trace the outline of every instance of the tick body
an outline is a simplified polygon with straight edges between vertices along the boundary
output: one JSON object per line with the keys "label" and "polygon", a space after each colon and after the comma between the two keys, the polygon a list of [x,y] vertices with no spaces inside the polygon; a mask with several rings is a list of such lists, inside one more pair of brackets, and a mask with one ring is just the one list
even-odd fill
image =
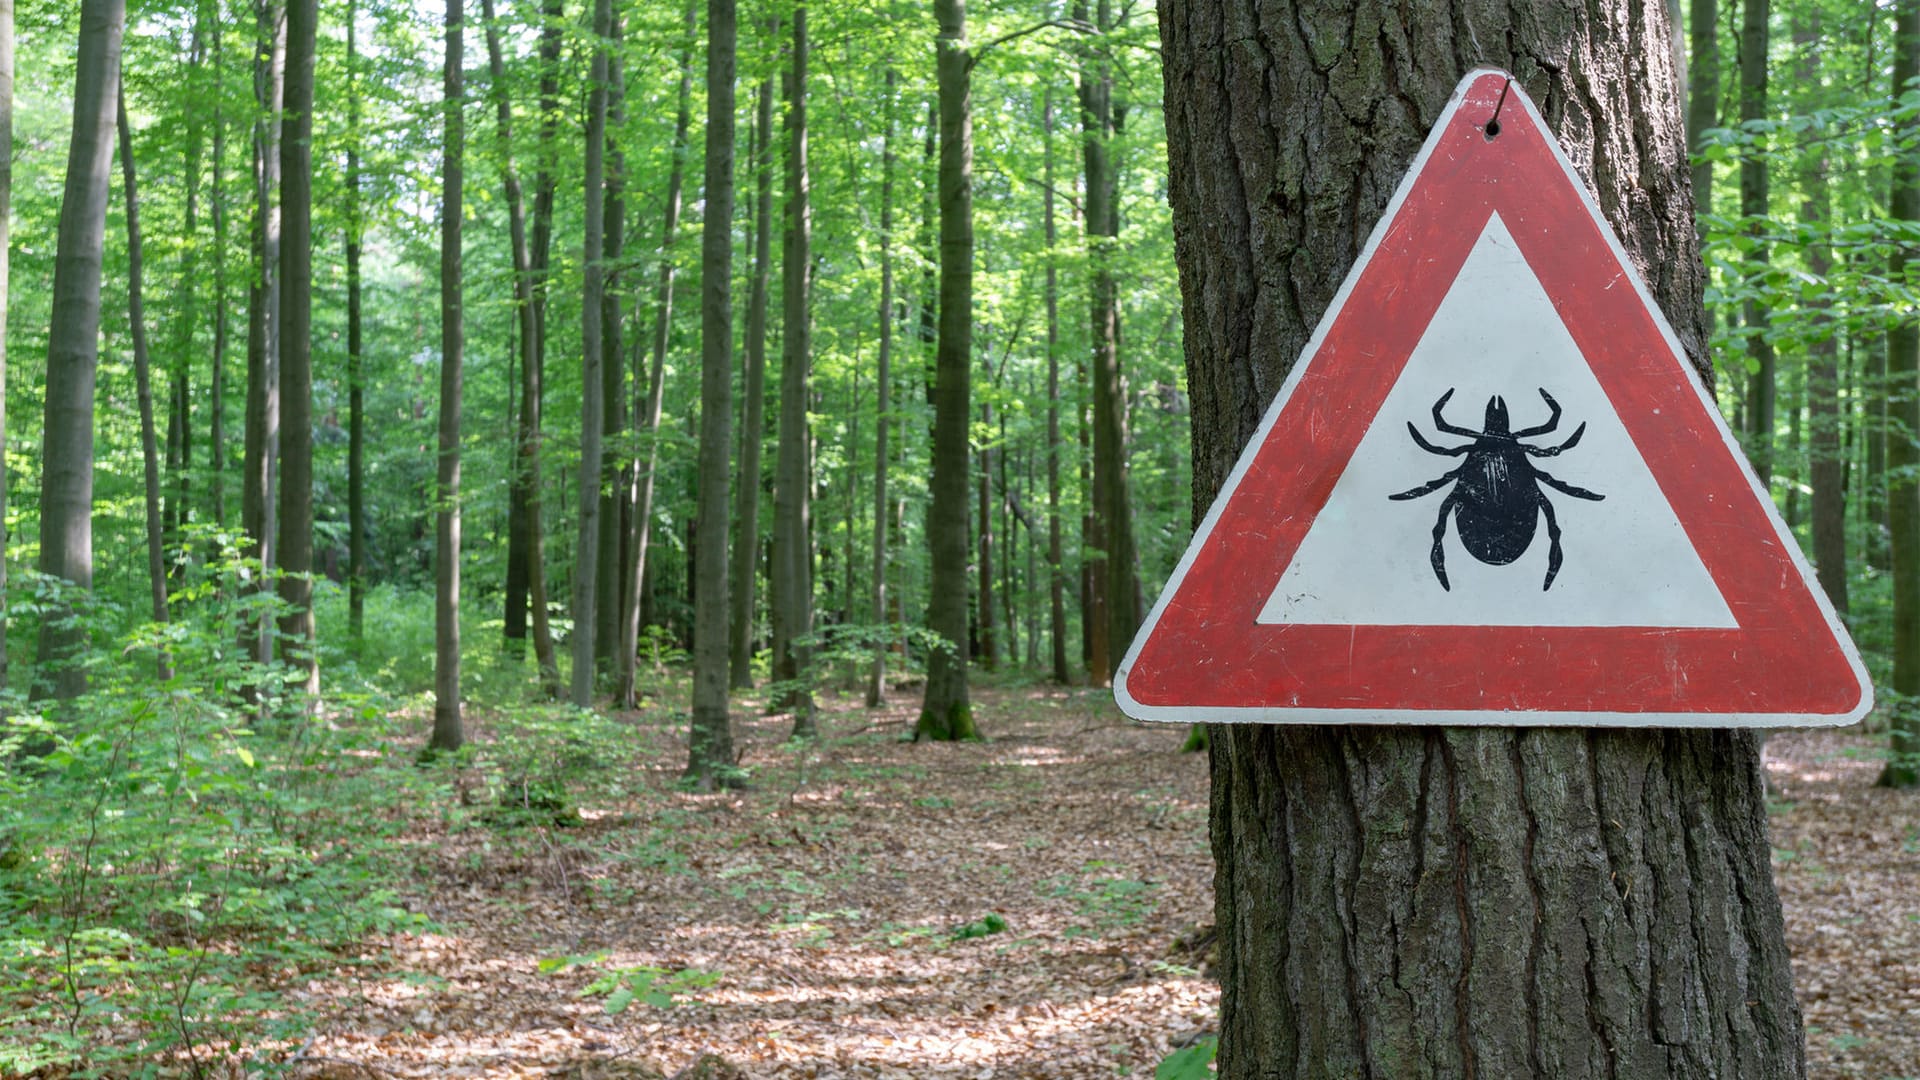
{"label": "tick body", "polygon": [[1477,432],[1450,424],[1442,413],[1455,390],[1449,389],[1433,405],[1432,414],[1437,431],[1472,440],[1469,444],[1447,447],[1430,442],[1411,421],[1406,425],[1415,443],[1427,453],[1465,459],[1459,466],[1420,486],[1389,496],[1394,502],[1415,499],[1452,486],[1441,503],[1432,532],[1431,565],[1442,588],[1451,591],[1444,560],[1443,541],[1450,515],[1463,546],[1475,559],[1490,565],[1506,565],[1518,559],[1533,545],[1541,518],[1545,521],[1550,548],[1543,590],[1550,588],[1563,562],[1561,531],[1545,486],[1583,500],[1600,501],[1605,496],[1558,480],[1532,464],[1531,458],[1556,456],[1578,444],[1587,426],[1583,421],[1564,442],[1553,446],[1534,446],[1520,441],[1555,432],[1563,409],[1544,388],[1538,391],[1551,412],[1545,423],[1517,431],[1511,430],[1507,405],[1498,394],[1487,401],[1483,430]]}

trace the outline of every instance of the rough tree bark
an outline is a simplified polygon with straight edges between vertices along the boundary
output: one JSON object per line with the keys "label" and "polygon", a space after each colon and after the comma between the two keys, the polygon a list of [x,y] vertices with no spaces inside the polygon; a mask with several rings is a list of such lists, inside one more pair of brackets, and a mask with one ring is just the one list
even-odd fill
{"label": "rough tree bark", "polygon": [[771,258],[773,89],[770,77],[759,84],[753,142],[752,167],[756,180],[754,218],[754,266],[746,319],[744,395],[739,474],[740,488],[736,510],[737,531],[732,558],[730,633],[730,685],[750,689],[754,619],[755,575],[758,562],[766,348]]}
{"label": "rough tree bark", "polygon": [[461,665],[459,611],[461,531],[460,485],[461,473],[460,440],[464,354],[462,251],[464,124],[464,13],[462,0],[447,0],[443,108],[443,164],[441,214],[441,369],[437,448],[435,566],[435,701],[429,749],[437,751],[456,751],[464,741],[460,694]]}
{"label": "rough tree bark", "polygon": [[[93,414],[101,307],[101,285],[106,209],[114,143],[125,7],[124,0],[85,0],[81,10],[71,136],[57,238],[49,332],[42,449],[40,572],[86,590],[92,585]],[[86,677],[74,654],[85,642],[83,629],[60,613],[43,618],[38,644],[34,696],[70,699],[85,691]]]}
{"label": "rough tree bark", "polygon": [[281,275],[280,389],[283,422],[279,501],[279,596],[289,610],[280,620],[284,658],[303,672],[304,710],[316,704],[319,681],[315,618],[313,609],[312,316],[312,123],[318,0],[291,0],[287,10],[287,56],[283,134],[280,144],[283,241]]}
{"label": "rough tree bark", "polygon": [[812,737],[816,731],[812,694],[806,683],[812,649],[800,642],[812,629],[812,560],[810,523],[811,433],[808,415],[812,395],[810,302],[812,266],[807,111],[809,53],[806,24],[806,4],[797,4],[792,15],[793,37],[785,129],[788,141],[785,176],[786,192],[783,262],[783,331],[771,567],[769,581],[773,649],[772,677],[787,688],[775,698],[775,705],[794,713],[793,737]]}
{"label": "rough tree bark", "polygon": [[[284,99],[286,28],[284,4],[277,0],[258,0],[255,7],[257,34],[253,77],[257,110],[252,139],[253,214],[250,226],[251,268],[248,295],[247,383],[244,431],[242,494],[243,555],[258,562],[255,590],[271,592],[271,575],[275,560],[275,460],[279,443],[280,403],[278,356],[280,329],[280,259],[282,224],[280,205],[280,114]],[[248,615],[240,632],[242,649],[260,664],[271,660],[271,638],[266,620]]]}
{"label": "rough tree bark", "polygon": [[581,461],[578,476],[576,553],[572,591],[573,639],[570,699],[577,707],[588,707],[594,690],[596,613],[603,419],[601,371],[601,302],[604,290],[604,203],[602,197],[609,69],[608,41],[612,19],[610,0],[595,0],[593,20],[593,56],[590,67],[585,139],[585,237],[583,261]]}
{"label": "rough tree bark", "polygon": [[[140,230],[137,173],[132,147],[131,128],[125,104],[124,85],[116,87],[116,124],[123,185],[124,211],[128,251],[127,287],[129,328],[132,341],[142,448],[144,502],[151,619],[158,624],[168,623],[168,593],[164,559],[165,524],[162,517],[160,464],[156,433],[151,361],[144,310],[144,267],[142,235]],[[157,675],[163,682],[173,676],[169,655],[163,650],[157,660]]]}
{"label": "rough tree bark", "polygon": [[939,152],[939,258],[938,335],[935,353],[934,419],[930,513],[927,523],[932,557],[927,626],[941,639],[941,646],[930,652],[922,707],[916,725],[915,740],[961,740],[978,738],[970,707],[968,671],[968,509],[970,392],[972,343],[972,149],[969,48],[965,34],[965,0],[936,0]]}
{"label": "rough tree bark", "polygon": [[686,776],[700,791],[731,783],[733,752],[728,703],[728,641],[727,562],[728,482],[731,435],[731,249],[735,123],[734,116],[737,19],[733,0],[708,0],[707,107],[701,275],[702,371],[697,523],[707,541],[693,544],[696,587],[692,711]]}
{"label": "rough tree bark", "polygon": [[[1920,786],[1920,487],[1914,475],[1920,459],[1916,433],[1920,433],[1920,323],[1909,317],[1896,322],[1888,333],[1888,437],[1886,441],[1887,494],[1894,600],[1893,623],[1893,707],[1890,756],[1878,780],[1882,786],[1905,788]],[[1910,116],[1900,125],[1907,151],[1895,155],[1889,202],[1890,218],[1903,221],[1920,220],[1920,151],[1911,149],[1913,137],[1920,134],[1920,121]],[[1920,73],[1920,0],[1899,0],[1892,72],[1894,94],[1902,92]],[[1888,277],[1895,282],[1907,280],[1911,258],[1905,247],[1896,244],[1889,256]]]}
{"label": "rough tree bark", "polygon": [[[1745,731],[1293,727],[1233,725],[1213,729],[1211,811],[1221,982],[1221,1077],[1800,1077],[1804,1050],[1778,901],[1771,882],[1763,787],[1754,737]],[[1480,62],[1512,69],[1571,153],[1704,379],[1710,375],[1702,334],[1702,275],[1686,182],[1684,131],[1663,6],[1620,1],[1467,3],[1437,13],[1370,3],[1255,4],[1254,0],[1184,0],[1161,11],[1172,200],[1192,402],[1195,519],[1210,503],[1345,276],[1460,75]]]}
{"label": "rough tree bark", "polygon": [[679,60],[680,69],[673,148],[659,254],[651,360],[645,401],[636,410],[635,426],[645,429],[645,456],[635,461],[633,508],[629,542],[630,558],[625,570],[621,617],[621,649],[617,671],[616,700],[625,708],[637,707],[635,670],[640,622],[641,592],[646,570],[656,485],[659,431],[663,408],[665,360],[671,334],[672,307],[676,270],[672,255],[682,201],[690,122],[693,47],[696,41],[698,8],[690,1],[684,17],[685,41]]}

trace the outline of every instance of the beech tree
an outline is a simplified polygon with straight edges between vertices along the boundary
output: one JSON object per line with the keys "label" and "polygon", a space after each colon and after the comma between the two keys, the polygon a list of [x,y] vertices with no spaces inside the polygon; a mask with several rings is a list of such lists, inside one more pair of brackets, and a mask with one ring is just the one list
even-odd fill
{"label": "beech tree", "polygon": [[[40,571],[83,590],[91,587],[95,383],[98,354],[106,206],[115,138],[122,40],[125,26],[125,0],[85,0],[81,10],[71,134],[57,240],[49,333],[42,453]],[[86,677],[73,652],[84,640],[82,629],[69,618],[45,618],[38,642],[36,695],[71,699],[85,690]]]}
{"label": "beech tree", "polygon": [[572,602],[574,620],[570,698],[575,706],[589,706],[594,688],[597,581],[604,414],[602,375],[602,303],[604,291],[604,159],[608,104],[609,61],[608,44],[612,23],[611,0],[594,0],[593,53],[589,74],[584,179],[585,237],[583,264],[581,462],[578,475],[577,524]]}
{"label": "beech tree", "polygon": [[318,0],[291,0],[287,7],[284,135],[280,141],[283,242],[281,253],[280,372],[282,435],[278,564],[282,572],[278,591],[288,610],[279,622],[288,661],[304,672],[304,707],[310,708],[319,688],[316,623],[313,608],[314,584],[313,490],[312,239],[313,191],[312,145]]}
{"label": "beech tree", "polygon": [[461,428],[464,354],[462,236],[464,205],[464,16],[462,0],[446,0],[441,231],[441,367],[437,449],[435,571],[435,701],[430,749],[454,751],[464,742],[460,695]]}
{"label": "beech tree", "polygon": [[783,257],[783,320],[779,426],[774,497],[774,526],[769,590],[773,629],[773,679],[787,687],[776,700],[794,713],[793,736],[810,737],[815,733],[812,694],[805,684],[811,649],[800,640],[810,633],[812,624],[811,469],[811,429],[808,416],[812,395],[811,293],[812,251],[807,115],[808,71],[807,7],[803,1],[792,11],[792,66],[788,83],[785,231]]}
{"label": "beech tree", "polygon": [[755,569],[758,561],[767,325],[771,268],[771,231],[773,162],[771,146],[773,101],[772,79],[767,77],[758,85],[750,158],[755,181],[755,198],[752,206],[754,258],[745,328],[744,400],[739,462],[740,487],[736,511],[737,527],[732,558],[729,681],[736,689],[752,687],[751,659],[754,628]]}
{"label": "beech tree", "polygon": [[[1805,1053],[1770,860],[1756,738],[1744,730],[1233,726],[1215,727],[1210,749],[1221,1000],[1220,1076],[1801,1076]],[[1162,11],[1171,190],[1191,392],[1195,512],[1208,506],[1338,288],[1461,73],[1486,62],[1508,67],[1545,111],[1705,379],[1701,270],[1684,161],[1686,141],[1671,54],[1665,6],[1608,0],[1574,14],[1547,0],[1460,12],[1462,32],[1378,20],[1379,10],[1321,3],[1277,8],[1240,0],[1196,0]],[[1329,62],[1325,41],[1351,43]]]}

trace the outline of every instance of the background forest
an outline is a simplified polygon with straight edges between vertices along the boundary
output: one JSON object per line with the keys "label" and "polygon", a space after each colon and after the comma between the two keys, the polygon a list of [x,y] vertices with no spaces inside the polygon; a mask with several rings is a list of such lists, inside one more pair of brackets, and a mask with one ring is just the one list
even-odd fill
{"label": "background forest", "polygon": [[[283,987],[432,918],[410,902],[408,822],[548,833],[611,778],[640,722],[696,793],[762,783],[733,729],[769,717],[803,741],[832,707],[905,707],[921,741],[1000,735],[969,688],[1102,687],[1190,535],[1188,423],[1155,9],[1135,0],[749,2],[733,28],[678,0],[0,0],[0,242],[6,606],[0,672],[7,721],[0,807],[0,1072],[74,1061],[201,1070],[205,1047],[298,1046],[311,1018]],[[1920,448],[1909,244],[1920,238],[1920,205],[1893,181],[1920,114],[1894,28],[1920,5],[1695,0],[1680,21],[1719,400],[1881,684],[1885,782],[1916,782],[1908,700],[1920,685],[1920,635],[1896,632],[1896,614],[1920,618]],[[601,985],[597,997],[690,994],[699,974],[666,969]]]}

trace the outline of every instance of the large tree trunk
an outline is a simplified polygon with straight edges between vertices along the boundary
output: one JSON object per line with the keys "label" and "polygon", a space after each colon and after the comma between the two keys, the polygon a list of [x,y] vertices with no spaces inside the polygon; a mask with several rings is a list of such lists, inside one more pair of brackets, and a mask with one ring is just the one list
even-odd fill
{"label": "large tree trunk", "polygon": [[793,736],[810,737],[815,734],[812,695],[808,686],[811,648],[798,641],[810,633],[812,620],[812,572],[810,520],[810,466],[811,342],[810,301],[812,268],[807,113],[809,59],[805,5],[803,1],[794,9],[792,67],[788,83],[786,197],[783,266],[783,329],[771,571],[769,581],[773,634],[773,680],[785,687],[775,703],[794,712]]}
{"label": "large tree trunk", "polygon": [[[85,0],[81,9],[71,137],[57,239],[49,333],[42,450],[40,572],[84,590],[92,585],[91,537],[94,392],[98,353],[105,218],[114,141],[125,8],[124,0]],[[54,612],[43,619],[38,645],[35,696],[76,697],[87,687],[76,653],[85,643],[84,629]]]}
{"label": "large tree trunk", "polygon": [[443,166],[441,240],[441,367],[437,457],[435,565],[435,701],[429,749],[444,751],[457,750],[464,741],[460,695],[461,665],[459,611],[461,531],[460,489],[461,467],[460,441],[464,352],[462,252],[464,121],[464,16],[462,0],[447,0],[443,108]]}
{"label": "large tree trunk", "polygon": [[[890,65],[884,76],[884,121],[879,239],[880,284],[875,451],[874,498],[870,603],[871,621],[876,626],[887,624],[886,601],[888,478],[888,440],[893,419],[891,415],[891,359],[894,321],[893,274],[891,241],[893,193],[896,75]],[[884,695],[885,648],[876,641],[869,674],[865,703],[868,708],[881,706]]]}
{"label": "large tree trunk", "polygon": [[[1778,901],[1771,883],[1763,785],[1750,731],[1387,728],[1232,725],[1213,729],[1211,820],[1222,988],[1221,1077],[1800,1077],[1804,1051]],[[1701,332],[1702,273],[1687,190],[1679,93],[1661,5],[1524,0],[1515,6],[1474,5],[1440,21],[1374,5],[1258,6],[1250,0],[1189,0],[1161,12],[1173,210],[1191,391],[1195,518],[1209,505],[1348,272],[1460,73],[1483,61],[1510,65],[1577,162],[1703,377],[1710,373]],[[1328,54],[1326,42],[1365,43]]]}
{"label": "large tree trunk", "polygon": [[282,400],[282,436],[279,537],[280,597],[289,610],[280,620],[283,653],[288,662],[304,672],[305,708],[311,708],[318,697],[319,682],[313,602],[312,401],[312,121],[318,0],[292,0],[288,7],[285,112],[280,150],[283,229],[280,373]]}
{"label": "large tree trunk", "polygon": [[741,485],[736,510],[737,531],[732,563],[730,630],[730,685],[750,689],[754,621],[755,575],[758,562],[767,321],[771,264],[772,167],[772,80],[767,78],[759,86],[754,130],[752,167],[756,180],[754,219],[754,266],[746,319],[744,394],[739,477]]}
{"label": "large tree trunk", "polygon": [[604,411],[601,377],[601,304],[604,291],[604,203],[602,197],[609,69],[608,40],[612,20],[610,0],[595,0],[593,23],[593,56],[590,67],[586,130],[584,193],[585,209],[585,237],[583,262],[581,462],[578,475],[576,552],[572,593],[573,637],[570,698],[575,706],[588,707],[594,690],[597,582]]}
{"label": "large tree trunk", "polygon": [[[116,87],[118,144],[121,162],[128,255],[127,289],[129,328],[132,341],[141,436],[147,557],[152,621],[162,624],[168,622],[168,594],[164,555],[164,524],[161,505],[161,480],[154,411],[150,353],[144,312],[143,247],[140,229],[137,176],[123,85]],[[158,659],[158,675],[162,682],[173,677],[169,656],[163,651]]]}
{"label": "large tree trunk", "polygon": [[685,45],[681,52],[674,141],[659,255],[651,360],[645,401],[636,411],[635,426],[645,428],[645,456],[635,461],[633,508],[629,541],[630,558],[625,570],[621,615],[621,642],[615,699],[625,708],[637,707],[635,671],[640,623],[642,585],[645,579],[655,493],[659,433],[663,407],[665,360],[671,334],[672,305],[676,272],[672,252],[681,208],[690,119],[693,50],[696,40],[698,8],[690,1],[685,14]]}
{"label": "large tree trunk", "polygon": [[735,120],[736,15],[733,0],[708,0],[707,108],[701,274],[702,364],[697,526],[704,540],[693,545],[695,596],[692,705],[687,777],[702,791],[730,783],[733,754],[728,695],[727,523],[731,430],[731,257]]}
{"label": "large tree trunk", "polygon": [[[1775,349],[1766,336],[1772,311],[1754,294],[1744,304],[1747,353],[1752,372],[1749,378],[1745,417],[1748,422],[1748,455],[1764,487],[1770,486],[1773,474],[1777,379]],[[1740,117],[1743,123],[1764,120],[1767,114],[1769,24],[1770,0],[1742,0],[1742,23],[1740,41]],[[1745,274],[1756,281],[1765,274],[1769,256],[1764,238],[1769,196],[1768,159],[1750,147],[1740,162],[1740,209],[1753,244],[1747,255]]]}
{"label": "large tree trunk", "polygon": [[[243,554],[258,563],[255,587],[262,592],[271,591],[271,574],[275,561],[275,460],[279,445],[280,401],[278,354],[280,331],[280,258],[282,227],[280,205],[280,114],[284,98],[286,23],[282,0],[256,0],[257,33],[254,72],[255,99],[258,109],[252,140],[254,208],[250,229],[252,267],[248,300],[247,378],[242,495]],[[271,637],[266,620],[249,618],[241,631],[242,649],[259,663],[271,659]]]}
{"label": "large tree trunk", "polygon": [[[1905,788],[1920,785],[1920,484],[1915,481],[1920,465],[1920,334],[1920,323],[1910,316],[1897,322],[1888,333],[1888,431],[1886,455],[1893,589],[1893,701],[1890,756],[1879,778],[1880,785]],[[1920,220],[1920,151],[1913,150],[1911,140],[1920,133],[1920,122],[1910,116],[1899,126],[1909,148],[1895,157],[1888,215],[1895,221]],[[1899,0],[1892,79],[1896,94],[1920,74],[1920,0]],[[1910,258],[1905,246],[1895,245],[1889,257],[1888,277],[1893,281],[1906,281]]]}
{"label": "large tree trunk", "polygon": [[1061,449],[1059,364],[1058,273],[1054,253],[1058,239],[1055,203],[1053,141],[1054,116],[1052,90],[1049,85],[1043,102],[1044,168],[1043,176],[1044,226],[1047,252],[1045,298],[1047,313],[1047,421],[1048,577],[1050,647],[1052,679],[1063,686],[1070,681],[1066,643],[1063,540],[1060,507],[1060,463]]}
{"label": "large tree trunk", "polygon": [[13,0],[0,0],[0,692],[9,687],[6,600],[8,581],[5,554],[8,536],[6,525],[6,508],[10,482],[5,460],[7,436],[6,417],[7,353],[7,314],[9,301],[13,110],[15,75],[15,54]]}
{"label": "large tree trunk", "polygon": [[361,258],[364,227],[360,185],[359,140],[361,109],[357,75],[357,45],[355,4],[349,0],[347,15],[347,66],[349,122],[346,183],[347,215],[345,253],[347,300],[347,374],[349,405],[348,496],[349,559],[348,563],[349,639],[357,649],[363,641],[367,561],[367,534],[365,476],[365,380],[363,347]]}
{"label": "large tree trunk", "polygon": [[601,300],[601,372],[604,444],[612,451],[603,454],[598,555],[595,642],[596,668],[609,676],[615,675],[620,644],[626,529],[632,511],[627,496],[631,458],[619,452],[626,425],[622,279],[617,270],[622,257],[625,221],[624,156],[612,134],[622,126],[624,115],[623,65],[618,54],[625,21],[616,13],[611,27],[608,88],[608,132],[606,156],[603,259],[607,267]]}
{"label": "large tree trunk", "polygon": [[939,137],[939,302],[935,371],[931,503],[928,526],[931,554],[928,626],[942,641],[929,655],[926,687],[914,737],[918,740],[958,740],[978,738],[970,707],[968,633],[968,508],[970,395],[972,340],[972,280],[973,236],[971,184],[972,149],[969,48],[965,34],[965,0],[935,0]]}

